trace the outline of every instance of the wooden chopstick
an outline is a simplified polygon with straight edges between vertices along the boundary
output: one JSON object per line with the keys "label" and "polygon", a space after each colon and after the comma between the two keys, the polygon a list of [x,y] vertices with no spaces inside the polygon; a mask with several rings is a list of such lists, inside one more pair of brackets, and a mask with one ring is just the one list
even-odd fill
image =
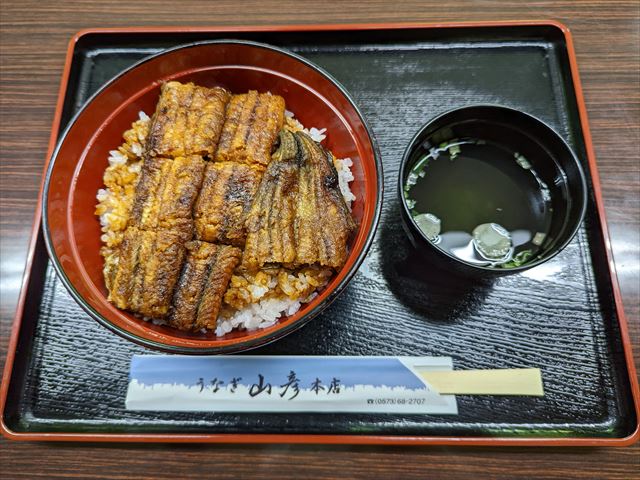
{"label": "wooden chopstick", "polygon": [[440,394],[494,395],[509,395],[540,396],[544,395],[541,371],[537,368],[525,368],[521,369],[468,370],[437,371],[419,370],[420,375]]}

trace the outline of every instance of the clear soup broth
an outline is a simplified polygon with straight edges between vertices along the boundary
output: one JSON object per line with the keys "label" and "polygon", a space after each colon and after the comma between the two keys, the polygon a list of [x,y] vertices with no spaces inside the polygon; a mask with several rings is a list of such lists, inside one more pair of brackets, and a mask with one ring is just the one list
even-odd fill
{"label": "clear soup broth", "polygon": [[427,142],[413,154],[413,166],[404,185],[404,195],[414,221],[430,241],[449,254],[473,265],[507,268],[517,267],[536,258],[548,234],[553,213],[551,191],[534,169],[530,159],[502,145],[473,138],[451,139],[434,147]]}

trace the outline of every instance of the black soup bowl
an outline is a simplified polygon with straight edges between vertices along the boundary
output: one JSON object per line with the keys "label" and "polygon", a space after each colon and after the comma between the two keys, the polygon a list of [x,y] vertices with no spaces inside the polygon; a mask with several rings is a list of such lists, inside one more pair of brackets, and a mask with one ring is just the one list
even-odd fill
{"label": "black soup bowl", "polygon": [[517,272],[537,266],[558,254],[574,237],[584,217],[587,199],[586,181],[580,162],[565,141],[550,127],[535,117],[517,110],[500,106],[482,105],[461,108],[447,112],[430,121],[418,131],[406,149],[402,161],[398,185],[403,226],[413,245],[434,267],[475,278],[487,278]]}

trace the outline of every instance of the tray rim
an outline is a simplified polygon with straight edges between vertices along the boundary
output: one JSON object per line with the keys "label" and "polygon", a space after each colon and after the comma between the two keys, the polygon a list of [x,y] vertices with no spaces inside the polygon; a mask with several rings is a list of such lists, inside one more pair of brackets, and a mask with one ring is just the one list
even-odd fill
{"label": "tray rim", "polygon": [[368,31],[378,30],[501,27],[551,27],[559,30],[566,44],[572,80],[593,188],[596,207],[601,226],[610,278],[630,385],[632,401],[636,416],[635,430],[626,437],[618,438],[588,437],[571,437],[561,438],[545,437],[535,438],[434,436],[404,435],[300,434],[199,433],[194,434],[154,433],[73,433],[17,432],[11,430],[5,422],[5,409],[20,330],[37,242],[40,234],[44,177],[42,177],[20,292],[12,326],[0,391],[0,432],[7,439],[17,441],[67,441],[118,442],[263,444],[267,443],[385,445],[458,445],[497,446],[629,446],[640,439],[640,393],[626,317],[624,313],[601,191],[601,187],[571,32],[567,26],[557,20],[525,20],[518,21],[447,22],[427,23],[422,22],[264,25],[112,27],[82,29],[72,36],[68,44],[44,167],[46,171],[57,142],[63,107],[75,48],[80,39],[92,34],[159,33],[213,33],[323,31],[351,30]]}

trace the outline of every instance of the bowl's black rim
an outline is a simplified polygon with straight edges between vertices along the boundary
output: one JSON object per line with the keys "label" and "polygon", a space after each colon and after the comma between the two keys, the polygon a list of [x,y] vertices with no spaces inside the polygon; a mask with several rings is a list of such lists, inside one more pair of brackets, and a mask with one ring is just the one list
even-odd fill
{"label": "bowl's black rim", "polygon": [[[276,46],[257,42],[232,39],[217,39],[219,40],[201,41],[176,46],[146,57],[120,72],[101,87],[87,100],[69,122],[62,134],[50,158],[45,177],[42,201],[42,226],[46,248],[55,270],[58,276],[74,300],[94,319],[106,328],[135,343],[161,351],[180,354],[219,354],[245,351],[263,346],[279,339],[303,326],[317,316],[333,302],[352,279],[368,253],[376,233],[380,218],[383,193],[383,170],[379,146],[371,128],[352,97],[341,83],[325,70],[299,55]],[[161,56],[180,50],[215,44],[232,44],[249,46],[273,51],[292,58],[313,69],[328,80],[344,95],[356,112],[364,126],[372,145],[377,175],[377,194],[372,221],[363,248],[344,278],[323,301],[298,320],[268,335],[245,342],[219,347],[190,347],[170,345],[141,337],[113,324],[90,305],[75,288],[65,273],[52,245],[51,232],[48,217],[48,196],[51,177],[57,156],[71,129],[82,115],[90,103],[106,89],[123,76],[138,67]]]}
{"label": "bowl's black rim", "polygon": [[[496,104],[474,104],[448,110],[427,121],[416,133],[412,138],[405,149],[400,166],[398,178],[398,193],[402,207],[414,231],[429,245],[430,249],[445,259],[473,270],[490,274],[500,275],[520,272],[535,267],[548,261],[560,253],[573,239],[577,233],[585,217],[588,200],[586,177],[581,163],[574,151],[560,134],[547,123],[535,116],[517,109]],[[565,240],[560,244],[554,245],[552,251],[547,255],[530,263],[526,263],[520,266],[506,269],[502,269],[476,265],[461,260],[448,253],[432,244],[414,221],[403,193],[404,185],[404,173],[417,141],[425,132],[435,124],[450,115],[466,110],[483,108],[501,110],[525,117],[530,121],[536,122],[561,144],[569,154],[577,169],[582,189],[582,197],[575,200],[580,203],[580,211],[578,219]]]}

